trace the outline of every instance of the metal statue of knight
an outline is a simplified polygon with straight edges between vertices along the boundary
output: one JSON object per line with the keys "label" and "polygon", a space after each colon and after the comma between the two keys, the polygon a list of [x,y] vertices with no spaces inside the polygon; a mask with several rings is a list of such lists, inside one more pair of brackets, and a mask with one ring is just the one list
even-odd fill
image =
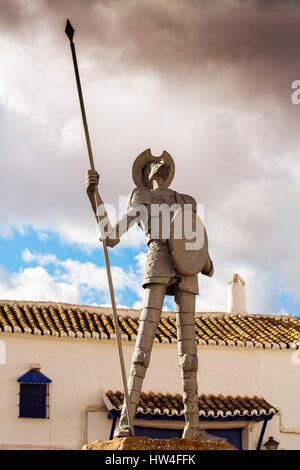
{"label": "metal statue of knight", "polygon": [[[189,195],[181,194],[169,188],[174,176],[175,166],[172,158],[165,150],[160,157],[154,157],[148,148],[135,159],[132,169],[132,175],[135,186],[128,199],[127,213],[111,228],[104,206],[100,209],[95,207],[94,191],[100,179],[96,171],[89,170],[86,176],[86,188],[94,213],[106,220],[106,244],[112,248],[119,242],[122,235],[132,224],[137,223],[145,233],[147,238],[148,252],[143,281],[144,295],[135,347],[128,380],[129,406],[130,416],[134,417],[139,400],[143,382],[150,360],[153,343],[160,318],[165,295],[173,295],[175,303],[179,364],[182,377],[185,425],[182,437],[187,439],[204,440],[224,440],[207,434],[199,425],[198,389],[197,378],[198,362],[195,329],[195,299],[198,292],[198,272],[208,276],[213,276],[213,265],[208,252],[207,234],[202,223],[202,239],[201,246],[189,250],[185,248],[187,241],[183,235],[179,237],[174,236],[174,228],[177,215],[187,207],[197,223],[197,205],[195,199]],[[114,433],[114,437],[123,437],[131,435],[124,401],[119,424]],[[164,217],[164,211],[154,211],[153,206],[172,208],[173,212],[171,219]],[[162,227],[167,224],[170,229],[168,237]]]}

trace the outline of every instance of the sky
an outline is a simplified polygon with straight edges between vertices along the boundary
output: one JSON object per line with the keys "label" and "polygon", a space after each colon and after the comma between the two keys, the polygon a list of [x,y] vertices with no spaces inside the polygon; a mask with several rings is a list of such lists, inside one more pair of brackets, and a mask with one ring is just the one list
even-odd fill
{"label": "sky", "polygon": [[[132,162],[147,147],[157,156],[167,149],[175,161],[175,176],[171,188],[194,197],[204,210],[204,220],[208,234],[210,254],[215,266],[214,277],[199,276],[198,311],[226,311],[227,284],[234,273],[239,273],[246,283],[248,313],[300,314],[299,238],[300,186],[299,133],[300,105],[292,102],[292,83],[300,78],[300,1],[278,0],[133,0],[0,0],[0,42],[1,46],[0,89],[0,299],[54,301],[94,305],[110,305],[103,255],[98,232],[85,190],[85,175],[89,165],[68,39],[63,31],[68,17],[76,31],[74,38],[96,168],[100,175],[99,191],[114,221],[124,204],[134,186],[131,176]],[[109,252],[118,307],[141,308],[143,290],[141,286],[147,249],[142,233],[137,230]],[[166,297],[165,309],[173,309],[172,297]]]}

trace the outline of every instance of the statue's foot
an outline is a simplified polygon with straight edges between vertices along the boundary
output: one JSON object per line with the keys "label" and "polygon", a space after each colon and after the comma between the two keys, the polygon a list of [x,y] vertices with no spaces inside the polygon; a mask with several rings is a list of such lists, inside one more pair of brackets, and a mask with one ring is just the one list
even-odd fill
{"label": "statue's foot", "polygon": [[193,428],[185,427],[183,433],[182,438],[193,440],[218,442],[223,441],[227,442],[227,439],[219,437],[209,434],[204,430],[199,428]]}
{"label": "statue's foot", "polygon": [[116,437],[128,437],[132,436],[130,428],[128,425],[119,425],[115,430],[113,436]]}

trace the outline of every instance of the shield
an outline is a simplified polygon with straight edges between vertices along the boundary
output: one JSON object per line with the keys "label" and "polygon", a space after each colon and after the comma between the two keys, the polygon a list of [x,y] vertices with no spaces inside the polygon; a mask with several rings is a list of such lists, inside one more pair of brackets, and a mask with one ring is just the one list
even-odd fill
{"label": "shield", "polygon": [[208,241],[206,231],[203,222],[195,212],[190,209],[184,208],[179,208],[175,213],[172,219],[171,224],[170,239],[169,241],[175,267],[180,274],[188,276],[201,272],[205,265],[209,256],[208,253]]}

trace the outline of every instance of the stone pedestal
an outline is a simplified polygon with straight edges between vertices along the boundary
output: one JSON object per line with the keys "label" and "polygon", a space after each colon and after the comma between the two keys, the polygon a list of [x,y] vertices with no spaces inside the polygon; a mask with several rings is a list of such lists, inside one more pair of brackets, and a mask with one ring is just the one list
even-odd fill
{"label": "stone pedestal", "polygon": [[165,451],[180,450],[237,450],[236,448],[226,441],[198,441],[179,438],[169,439],[153,439],[142,436],[140,437],[129,437],[119,438],[115,437],[113,440],[107,441],[97,441],[89,442],[83,446],[82,450],[161,450]]}

